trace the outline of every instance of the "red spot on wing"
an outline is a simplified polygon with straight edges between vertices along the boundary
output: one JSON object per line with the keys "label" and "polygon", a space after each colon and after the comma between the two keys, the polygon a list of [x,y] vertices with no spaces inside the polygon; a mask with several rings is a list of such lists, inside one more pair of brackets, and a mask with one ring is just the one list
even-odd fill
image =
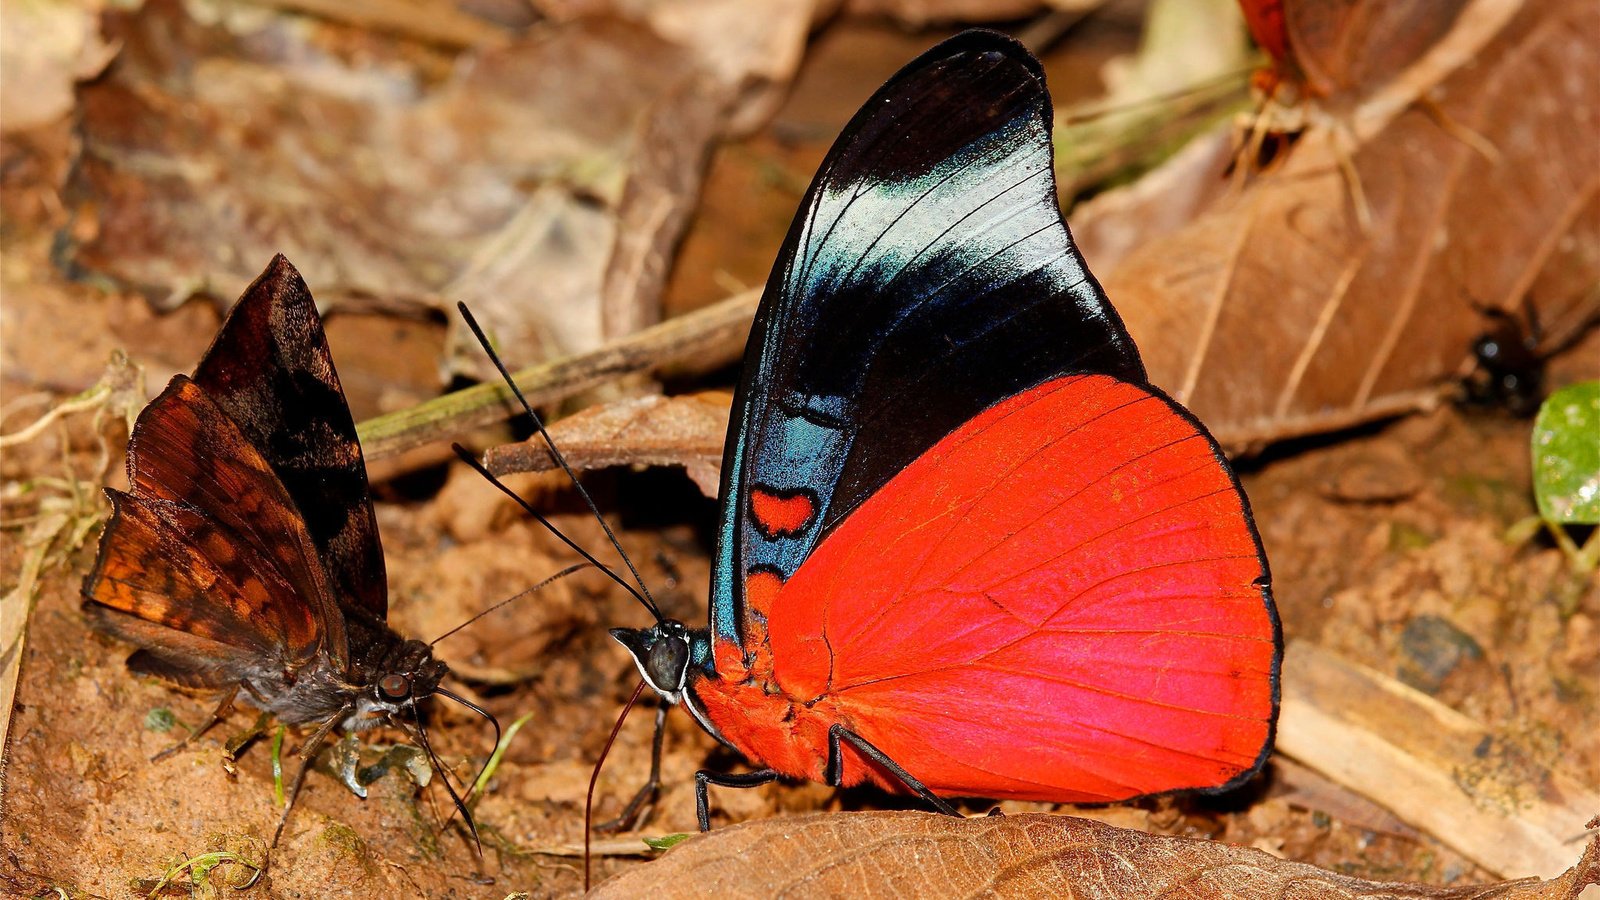
{"label": "red spot on wing", "polygon": [[816,512],[815,501],[808,493],[802,492],[787,494],[756,488],[750,492],[750,510],[754,523],[764,536],[770,539],[800,534],[808,527]]}
{"label": "red spot on wing", "polygon": [[783,585],[783,580],[780,574],[775,571],[764,569],[756,569],[749,572],[745,580],[744,599],[747,612],[756,614],[764,619],[768,616],[772,605]]}
{"label": "red spot on wing", "polygon": [[[789,701],[850,726],[939,793],[1103,802],[1174,789],[1219,786],[1253,769],[1270,737],[1276,702],[1278,632],[1264,584],[1266,574],[1242,496],[1209,439],[1166,398],[1104,376],[1068,376],[1003,401],[962,426],[907,467],[830,534],[770,602],[770,676],[759,659],[749,670]],[[731,740],[758,760],[780,755],[794,769],[794,742],[825,758],[826,748],[797,726],[734,727],[711,714]],[[875,776],[853,756],[846,764],[847,784]]]}

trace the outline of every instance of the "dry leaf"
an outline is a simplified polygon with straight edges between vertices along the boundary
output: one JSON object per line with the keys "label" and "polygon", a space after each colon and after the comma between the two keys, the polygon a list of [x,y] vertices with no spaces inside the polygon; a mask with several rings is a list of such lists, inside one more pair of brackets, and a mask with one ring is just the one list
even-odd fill
{"label": "dry leaf", "polygon": [[[1143,352],[1153,380],[1183,398],[1225,443],[1240,446],[1345,426],[1429,405],[1460,371],[1486,322],[1474,303],[1516,309],[1531,286],[1560,288],[1600,283],[1596,251],[1576,246],[1600,229],[1600,142],[1589,139],[1600,129],[1600,62],[1582,36],[1600,31],[1600,6],[1479,0],[1466,8],[1448,35],[1409,69],[1377,91],[1339,127],[1309,130],[1281,169],[1258,179],[1242,196],[1224,200],[1186,227],[1137,247],[1103,282]],[[1547,323],[1594,299],[1570,295],[1533,297]],[[1356,213],[1355,187],[1371,208],[1372,223],[1364,227]],[[1340,169],[1344,159],[1354,166],[1354,183]]]}
{"label": "dry leaf", "polygon": [[451,309],[454,300],[467,300],[514,361],[589,348],[655,320],[666,250],[676,241],[697,191],[704,152],[720,122],[721,94],[681,50],[638,26],[604,20],[541,27],[510,44],[453,57],[400,41],[259,10],[202,24],[172,0],[155,0],[136,12],[108,15],[108,32],[125,47],[109,75],[80,89],[82,151],[68,193],[78,204],[78,221],[65,232],[64,258],[78,270],[178,300],[199,289],[231,298],[271,253],[286,251],[329,303],[357,297]]}
{"label": "dry leaf", "polygon": [[115,54],[115,48],[102,41],[97,29],[97,4],[52,0],[5,0],[0,5],[0,80],[8,89],[0,92],[0,131],[13,132],[56,121],[72,109],[74,80],[90,78],[102,71]]}
{"label": "dry leaf", "polygon": [[644,22],[657,34],[690,50],[698,62],[736,99],[728,129],[734,133],[747,133],[763,125],[784,99],[789,84],[801,62],[812,23],[820,17],[817,0],[766,0],[755,15],[748,0],[617,0],[617,13]]}
{"label": "dry leaf", "polygon": [[727,131],[737,134],[749,133],[763,124],[782,102],[803,55],[812,25],[830,13],[837,0],[765,0],[758,7],[745,0],[528,0],[536,14],[551,21],[568,22],[597,17],[615,17],[645,26],[657,35],[684,48],[732,100]]}
{"label": "dry leaf", "polygon": [[322,17],[371,31],[392,33],[428,43],[457,47],[502,46],[510,37],[507,29],[528,23],[524,21],[495,21],[494,17],[477,13],[503,12],[498,9],[475,10],[470,3],[459,4],[453,0],[260,0],[261,4]]}
{"label": "dry leaf", "polygon": [[[632,398],[588,409],[550,425],[551,436],[570,465],[579,470],[625,465],[682,466],[704,495],[716,498],[720,482],[720,469],[732,398],[727,391],[712,391],[668,398],[660,396]],[[485,464],[496,476],[516,472],[545,471],[556,467],[540,437],[536,436],[528,441],[491,448],[485,455]]]}
{"label": "dry leaf", "polygon": [[1494,898],[1505,900],[1572,900],[1580,885],[1600,874],[1593,842],[1578,867],[1555,880],[1456,888],[1368,882],[1249,849],[1212,842],[1148,834],[1079,818],[1042,814],[956,819],[917,811],[807,815],[754,821],[714,831],[682,843],[659,860],[601,883],[593,897],[622,898],[839,896],[860,897],[1061,897],[1140,900],[1169,897],[1202,900],[1213,898],[1343,898],[1371,900],[1394,898]]}
{"label": "dry leaf", "polygon": [[1561,769],[1544,763],[1512,737],[1496,731],[1402,683],[1342,659],[1307,642],[1294,641],[1285,654],[1282,677],[1283,694],[1276,749],[1391,810],[1406,821],[1494,873],[1553,875],[1569,863],[1573,836],[1582,835],[1585,821],[1600,811],[1600,793]]}

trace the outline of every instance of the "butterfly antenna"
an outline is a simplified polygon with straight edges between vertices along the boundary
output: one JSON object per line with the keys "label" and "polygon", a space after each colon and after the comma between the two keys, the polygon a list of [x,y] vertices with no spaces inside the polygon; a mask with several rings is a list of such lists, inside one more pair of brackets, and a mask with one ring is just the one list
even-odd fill
{"label": "butterfly antenna", "polygon": [[585,802],[584,837],[584,892],[588,892],[590,887],[592,814],[592,800],[600,771],[628,715],[642,694],[647,683],[642,678],[618,718],[598,758],[591,775]]}
{"label": "butterfly antenna", "polygon": [[544,424],[517,386],[506,367],[492,347],[485,334],[470,312],[465,303],[458,301],[458,308],[469,327],[513,394],[533,423],[545,442],[552,458],[566,474],[603,529],[608,539],[632,574],[644,596],[646,605],[657,618],[662,618],[641,575],[623,548],[609,525],[593,500],[556,446]]}
{"label": "butterfly antenna", "polygon": [[[435,688],[435,694],[458,703],[487,720],[493,727],[495,735],[493,745],[494,749],[499,750],[502,734],[502,730],[497,718],[491,713],[463,697],[443,688]],[[487,769],[493,754],[485,762],[468,785],[467,803],[470,808],[473,800],[472,792]]]}
{"label": "butterfly antenna", "polygon": [[[414,703],[413,714],[415,718],[418,740],[435,769],[440,775],[440,779],[456,808],[461,814],[473,838],[478,856],[482,859],[482,848],[481,839],[471,812],[453,786],[450,779],[450,772],[432,748],[427,738],[426,730],[421,721]],[[445,826],[450,825],[447,819]]]}
{"label": "butterfly antenna", "polygon": [[[430,647],[504,606],[537,592],[555,582],[582,570],[592,568],[604,568],[593,562],[585,562],[571,565],[529,588],[495,603],[437,637],[428,643]],[[435,693],[444,693],[442,688]],[[464,700],[453,698],[464,704]]]}
{"label": "butterfly antenna", "polygon": [[659,620],[661,616],[652,599],[616,574],[613,570],[601,563],[590,553],[566,535],[523,498],[497,478],[467,449],[456,443],[451,445],[456,454],[490,483],[515,502],[531,517],[556,537],[625,590],[644,606]]}

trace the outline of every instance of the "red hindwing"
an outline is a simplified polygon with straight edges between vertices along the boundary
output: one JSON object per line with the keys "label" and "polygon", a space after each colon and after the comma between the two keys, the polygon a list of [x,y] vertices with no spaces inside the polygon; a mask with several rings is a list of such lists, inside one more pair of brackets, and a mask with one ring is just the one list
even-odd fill
{"label": "red hindwing", "polygon": [[[765,627],[769,647],[756,650],[751,686],[712,681],[701,692],[708,716],[748,755],[802,777],[818,777],[829,722],[841,720],[938,793],[1075,802],[1107,801],[1177,789],[1219,787],[1254,771],[1270,738],[1276,711],[1279,640],[1262,552],[1242,493],[1211,438],[1174,402],[1148,389],[1101,375],[1073,375],[1053,380],[994,405],[927,450],[842,522],[773,597]],[[885,779],[850,756],[844,782]]]}

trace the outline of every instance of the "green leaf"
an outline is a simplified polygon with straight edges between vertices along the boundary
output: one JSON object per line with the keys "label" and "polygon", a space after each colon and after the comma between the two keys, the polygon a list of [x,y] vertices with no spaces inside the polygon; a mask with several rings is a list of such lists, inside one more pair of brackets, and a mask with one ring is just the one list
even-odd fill
{"label": "green leaf", "polygon": [[278,806],[284,806],[286,801],[283,778],[282,755],[282,747],[286,726],[280,725],[274,733],[271,745],[271,767],[273,782],[274,799]]}
{"label": "green leaf", "polygon": [[1534,490],[1541,517],[1552,523],[1573,524],[1600,524],[1600,381],[1586,381],[1560,389],[1544,401],[1535,422],[1531,439]]}
{"label": "green leaf", "polygon": [[642,838],[643,842],[653,849],[659,851],[665,851],[687,839],[692,835],[686,833],[677,833],[654,838],[647,837]]}
{"label": "green leaf", "polygon": [[520,730],[531,718],[535,711],[530,711],[511,723],[467,793],[466,802],[471,809],[487,786],[497,769],[510,743]]}

